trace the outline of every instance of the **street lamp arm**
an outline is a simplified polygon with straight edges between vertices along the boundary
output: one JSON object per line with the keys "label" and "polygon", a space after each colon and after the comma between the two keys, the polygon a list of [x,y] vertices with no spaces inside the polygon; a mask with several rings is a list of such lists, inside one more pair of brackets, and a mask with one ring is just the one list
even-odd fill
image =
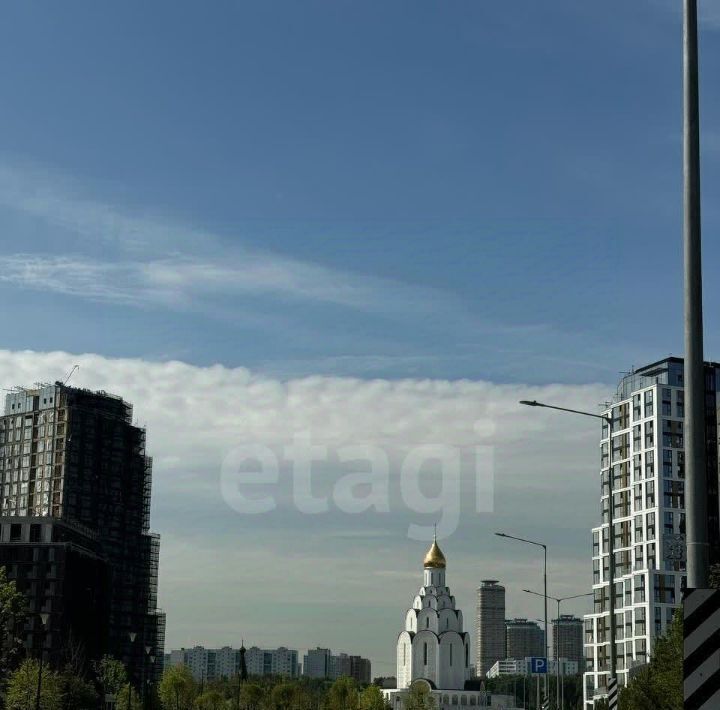
{"label": "street lamp arm", "polygon": [[546,408],[586,416],[603,420],[609,423],[612,419],[608,416],[603,414],[599,414],[552,405],[541,403],[534,400],[533,401],[525,400],[521,400],[518,404],[529,406]]}
{"label": "street lamp arm", "polygon": [[542,543],[514,536],[499,532],[496,532],[495,535],[501,537],[515,540],[534,545],[547,549],[546,545]]}

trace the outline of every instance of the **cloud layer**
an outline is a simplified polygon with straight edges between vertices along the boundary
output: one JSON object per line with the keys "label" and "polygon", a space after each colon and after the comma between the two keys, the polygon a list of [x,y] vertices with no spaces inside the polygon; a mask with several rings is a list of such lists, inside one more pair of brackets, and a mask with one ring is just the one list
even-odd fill
{"label": "cloud layer", "polygon": [[[518,407],[519,398],[537,398],[572,407],[592,407],[607,395],[607,387],[497,385],[487,382],[415,380],[364,380],[315,376],[286,380],[257,375],[245,368],[197,367],[179,362],[154,363],[74,354],[0,351],[0,372],[6,387],[63,378],[75,363],[81,365],[71,384],[118,393],[135,404],[135,419],[148,428],[148,449],[154,458],[153,527],[163,534],[161,562],[161,603],[168,612],[168,645],[236,643],[240,634],[258,644],[284,644],[301,648],[321,644],[371,656],[378,672],[391,672],[394,637],[419,579],[419,566],[425,544],[407,538],[409,524],[431,525],[435,516],[408,509],[398,494],[398,463],[412,448],[433,442],[470,454],[479,443],[493,449],[495,493],[490,512],[477,513],[471,487],[465,493],[457,531],[442,543],[450,561],[449,580],[471,620],[474,588],[485,577],[501,579],[509,587],[508,613],[537,616],[539,609],[518,591],[538,581],[538,561],[532,550],[509,546],[491,535],[496,528],[541,537],[551,545],[551,588],[557,594],[581,592],[590,587],[589,530],[597,518],[596,454],[597,432],[588,422]],[[273,492],[278,508],[262,516],[237,515],[220,495],[220,468],[225,457],[236,445],[261,444],[281,453],[299,432],[309,432],[315,444],[327,446],[331,456],[318,470],[315,495],[354,469],[332,457],[342,446],[371,445],[386,451],[391,464],[390,512],[347,515],[331,500],[327,513],[306,516],[298,511],[284,470]],[[426,478],[430,497],[435,483],[431,471]],[[473,486],[472,476],[461,485]]]}

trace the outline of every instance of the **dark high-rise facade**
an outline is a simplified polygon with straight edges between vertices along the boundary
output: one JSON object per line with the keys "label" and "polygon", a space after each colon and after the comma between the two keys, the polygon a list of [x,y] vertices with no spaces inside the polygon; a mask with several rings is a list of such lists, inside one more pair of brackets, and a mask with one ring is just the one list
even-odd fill
{"label": "dark high-rise facade", "polygon": [[566,659],[577,662],[580,670],[584,670],[583,622],[580,618],[570,615],[561,615],[560,617],[552,620],[553,640],[553,653],[555,658]]}
{"label": "dark high-rise facade", "polygon": [[523,660],[528,657],[545,657],[544,646],[544,632],[536,622],[525,619],[516,618],[505,622],[506,638],[506,650],[507,658]]}
{"label": "dark high-rise facade", "polygon": [[[81,648],[88,661],[107,653],[125,662],[137,684],[159,678],[164,650],[164,616],[157,607],[159,537],[149,531],[152,462],[145,452],[145,430],[132,424],[132,406],[117,396],[56,384],[17,389],[6,396],[5,413],[0,419],[0,561],[29,601],[30,619],[25,644],[37,656],[41,648],[49,663],[61,665],[69,654]],[[47,614],[47,624],[43,627],[41,614]]]}

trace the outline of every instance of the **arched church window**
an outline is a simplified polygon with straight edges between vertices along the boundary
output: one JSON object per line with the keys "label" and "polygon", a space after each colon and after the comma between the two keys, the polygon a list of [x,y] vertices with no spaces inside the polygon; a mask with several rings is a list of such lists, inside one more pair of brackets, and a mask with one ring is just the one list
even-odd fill
{"label": "arched church window", "polygon": [[469,647],[467,644],[465,647],[465,666],[468,667],[469,657]]}
{"label": "arched church window", "polygon": [[423,647],[423,651],[424,665],[427,665],[428,661],[428,647],[427,642],[424,642]]}
{"label": "arched church window", "polygon": [[429,617],[426,617],[426,629],[429,628]]}
{"label": "arched church window", "polygon": [[451,668],[453,664],[453,648],[452,643],[449,647],[449,664]]}

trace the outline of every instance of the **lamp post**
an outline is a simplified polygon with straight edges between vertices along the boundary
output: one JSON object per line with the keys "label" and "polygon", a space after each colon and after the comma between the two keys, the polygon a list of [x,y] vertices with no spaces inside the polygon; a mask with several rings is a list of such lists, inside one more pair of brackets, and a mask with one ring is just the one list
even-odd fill
{"label": "lamp post", "polygon": [[[496,532],[495,535],[502,538],[511,539],[542,548],[544,556],[544,564],[543,581],[545,594],[544,605],[545,630],[544,635],[545,656],[547,661],[548,655],[548,644],[547,621],[548,612],[547,591],[547,546],[543,543],[514,536],[499,532]],[[546,700],[548,696],[548,683],[547,674],[545,674],[544,685],[544,693]]]}
{"label": "lamp post", "polygon": [[[147,692],[150,681],[150,675],[147,671],[147,663],[145,663],[143,670],[143,706],[144,710],[147,710],[148,701],[148,694]],[[148,645],[144,646],[147,660],[152,659],[150,663],[154,663],[154,656],[151,656],[152,647]]]}
{"label": "lamp post", "polygon": [[42,675],[43,665],[44,645],[46,632],[49,619],[49,614],[44,612],[38,615],[42,624],[40,649],[39,654],[38,679],[36,697],[36,710],[41,710],[41,697]]}
{"label": "lamp post", "polygon": [[685,355],[684,359],[686,478],[687,588],[708,587],[709,556],[706,489],[707,485],[705,442],[705,394],[703,340],[700,173],[700,150],[698,66],[698,0],[683,0],[683,155],[684,201],[683,239],[684,249],[684,333]]}
{"label": "lamp post", "polygon": [[136,632],[131,631],[128,635],[130,642],[129,672],[128,687],[128,710],[132,710],[132,682],[133,660],[134,649],[133,648],[134,643],[137,636]]}
{"label": "lamp post", "polygon": [[[564,707],[564,697],[561,701],[560,678],[560,660],[558,650],[558,640],[554,633],[554,653],[556,664],[556,681],[557,685],[556,692],[556,699],[557,707],[563,709]],[[559,628],[560,612],[561,603],[565,601],[594,595],[591,591],[590,593],[579,594],[560,598],[549,595],[548,598],[556,601],[557,605],[558,628]],[[542,597],[545,595],[524,588],[523,592]]]}
{"label": "lamp post", "polygon": [[614,547],[614,526],[613,459],[613,427],[612,408],[611,415],[599,414],[541,403],[536,401],[521,400],[520,404],[533,407],[540,407],[602,420],[608,425],[608,544],[609,566],[609,595],[610,635],[610,676],[608,686],[609,691],[614,689],[610,686],[617,686],[617,657],[615,640],[616,636],[615,619],[615,570]]}

